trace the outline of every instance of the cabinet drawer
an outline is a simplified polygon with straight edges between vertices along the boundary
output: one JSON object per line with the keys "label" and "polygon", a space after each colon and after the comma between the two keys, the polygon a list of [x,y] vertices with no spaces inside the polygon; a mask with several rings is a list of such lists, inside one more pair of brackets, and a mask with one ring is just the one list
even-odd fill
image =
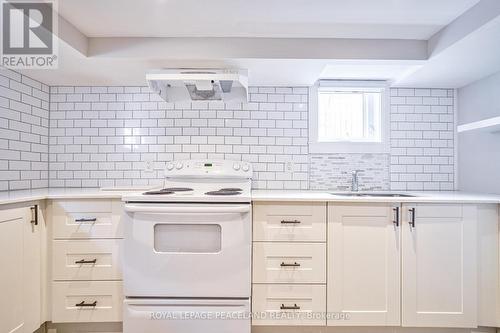
{"label": "cabinet drawer", "polygon": [[253,248],[253,283],[325,283],[326,279],[326,244],[316,243],[254,243]]}
{"label": "cabinet drawer", "polygon": [[52,202],[53,239],[81,238],[123,238],[123,232],[120,221],[121,217],[121,202],[117,200],[60,200]]}
{"label": "cabinet drawer", "polygon": [[297,202],[281,203],[258,203],[254,204],[253,225],[253,237],[255,241],[318,241],[322,242],[326,241],[326,203],[309,203]]}
{"label": "cabinet drawer", "polygon": [[[75,281],[73,282],[53,282],[52,313],[52,322],[56,323],[73,322],[116,322],[122,320],[122,304],[123,300],[122,291],[122,282],[118,281]],[[89,304],[95,303],[95,306],[77,306],[82,303]]]}
{"label": "cabinet drawer", "polygon": [[122,278],[121,267],[119,256],[123,240],[118,239],[110,240],[53,240],[53,280],[118,280]]}
{"label": "cabinet drawer", "polygon": [[326,326],[326,287],[323,285],[271,285],[264,284],[260,285],[253,285],[252,306],[252,312],[259,314],[252,322],[253,325],[301,325],[305,326],[316,325]]}

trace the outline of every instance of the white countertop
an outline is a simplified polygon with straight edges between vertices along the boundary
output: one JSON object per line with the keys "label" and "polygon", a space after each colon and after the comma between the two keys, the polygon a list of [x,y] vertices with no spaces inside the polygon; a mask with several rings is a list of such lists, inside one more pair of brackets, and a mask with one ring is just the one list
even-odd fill
{"label": "white countertop", "polygon": [[[436,202],[447,202],[451,203],[455,202],[468,203],[500,203],[500,195],[492,195],[462,192],[406,192],[398,191],[395,193],[402,193],[417,196],[415,197],[350,197],[338,195],[332,195],[332,191],[286,190],[252,190],[252,201],[319,201],[342,202],[411,202],[415,203]],[[140,191],[144,189],[124,189],[103,190],[96,188],[44,188],[44,189],[9,191],[0,192],[0,205],[49,199],[96,199],[100,198],[117,199],[121,199],[124,194]]]}
{"label": "white countertop", "polygon": [[0,205],[5,204],[10,204],[22,202],[33,201],[48,199],[83,199],[100,198],[121,199],[123,194],[127,193],[127,191],[114,190],[112,191],[103,191],[98,188],[43,188],[43,189],[8,191],[0,192]]}
{"label": "white countertop", "polygon": [[341,196],[341,192],[333,191],[291,190],[254,190],[252,193],[252,201],[318,201],[341,202],[408,202],[415,203],[438,202],[442,202],[483,203],[500,203],[500,195],[493,195],[463,192],[407,192],[403,191],[381,192],[382,193],[399,193],[415,196],[413,197],[378,197],[374,196],[364,197]]}

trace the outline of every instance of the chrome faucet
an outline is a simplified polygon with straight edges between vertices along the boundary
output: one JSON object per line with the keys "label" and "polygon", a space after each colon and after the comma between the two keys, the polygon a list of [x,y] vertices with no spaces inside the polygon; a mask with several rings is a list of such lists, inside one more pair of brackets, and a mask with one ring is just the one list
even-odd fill
{"label": "chrome faucet", "polygon": [[352,178],[351,189],[353,192],[357,192],[359,189],[359,177],[358,177],[360,170],[356,170],[352,171]]}

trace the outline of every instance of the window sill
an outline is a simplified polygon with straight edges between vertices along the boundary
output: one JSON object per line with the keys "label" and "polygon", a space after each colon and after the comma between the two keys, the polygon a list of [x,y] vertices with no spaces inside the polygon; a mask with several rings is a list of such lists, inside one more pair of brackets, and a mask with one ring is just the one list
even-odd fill
{"label": "window sill", "polygon": [[339,153],[378,153],[383,154],[390,153],[390,146],[386,143],[375,143],[363,142],[355,143],[357,142],[334,143],[321,143],[315,142],[313,143],[309,143],[309,153],[332,153],[330,154]]}

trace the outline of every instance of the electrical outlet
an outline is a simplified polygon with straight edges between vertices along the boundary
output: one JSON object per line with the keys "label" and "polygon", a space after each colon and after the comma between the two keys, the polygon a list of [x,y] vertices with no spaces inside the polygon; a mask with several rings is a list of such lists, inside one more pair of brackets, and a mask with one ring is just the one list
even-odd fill
{"label": "electrical outlet", "polygon": [[145,165],[144,172],[148,172],[149,173],[154,172],[154,161],[150,160],[146,160],[145,163]]}
{"label": "electrical outlet", "polygon": [[294,171],[294,162],[290,160],[285,163],[285,171],[291,173],[295,172]]}

